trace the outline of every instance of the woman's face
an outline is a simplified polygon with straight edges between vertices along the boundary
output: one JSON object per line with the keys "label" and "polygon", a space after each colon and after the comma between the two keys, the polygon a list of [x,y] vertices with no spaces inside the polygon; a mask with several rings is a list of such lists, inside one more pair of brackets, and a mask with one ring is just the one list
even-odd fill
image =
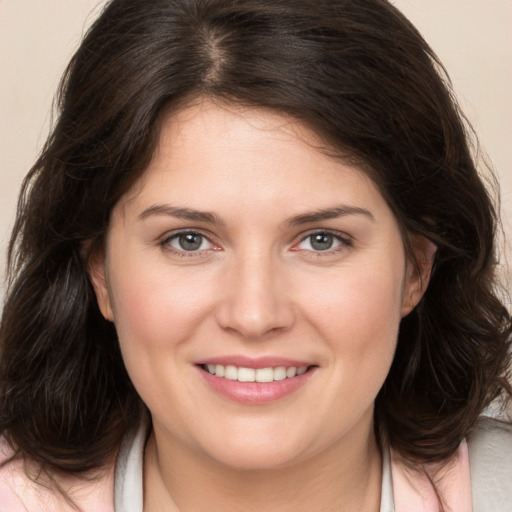
{"label": "woman's face", "polygon": [[398,222],[374,184],[360,171],[315,149],[321,143],[297,122],[264,110],[224,106],[202,101],[164,119],[158,148],[145,174],[112,212],[105,259],[98,257],[91,265],[91,274],[103,314],[115,322],[126,367],[134,385],[151,412],[157,441],[238,468],[281,467],[328,452],[344,452],[371,439],[374,400],[391,366],[400,319],[420,297],[419,280],[407,265]]}

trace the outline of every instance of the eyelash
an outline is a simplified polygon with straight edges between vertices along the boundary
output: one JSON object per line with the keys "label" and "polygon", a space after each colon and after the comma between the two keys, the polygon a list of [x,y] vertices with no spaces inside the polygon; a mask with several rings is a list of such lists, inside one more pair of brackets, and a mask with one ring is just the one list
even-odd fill
{"label": "eyelash", "polygon": [[[210,237],[198,230],[184,230],[165,235],[159,242],[159,245],[166,251],[171,253],[176,256],[185,258],[190,257],[208,257],[212,251],[217,251],[221,248],[211,241]],[[319,257],[332,255],[350,248],[353,246],[353,240],[347,234],[329,230],[320,230],[312,231],[302,235],[299,240],[292,246],[291,251],[296,252],[303,251],[312,257]],[[214,247],[212,248],[197,250],[175,249],[170,243],[182,236],[193,235],[202,237],[201,246],[205,241]],[[331,236],[338,245],[333,248],[323,250],[301,249],[298,246],[316,235]]]}
{"label": "eyelash", "polygon": [[[162,248],[164,250],[171,253],[176,256],[185,258],[190,257],[207,257],[209,252],[219,250],[218,246],[211,241],[210,237],[198,230],[182,230],[171,234],[167,234],[160,240],[159,244]],[[178,239],[182,236],[186,236],[187,235],[194,235],[202,237],[201,245],[205,240],[216,248],[212,249],[194,250],[188,251],[185,249],[177,249],[172,247],[171,242]]]}
{"label": "eyelash", "polygon": [[292,250],[297,252],[303,250],[297,247],[297,246],[317,235],[324,235],[332,236],[334,240],[340,244],[335,247],[323,250],[310,250],[306,249],[305,252],[312,257],[320,257],[332,255],[344,251],[353,247],[353,239],[345,233],[329,230],[324,230],[320,229],[309,232],[301,236],[300,240],[292,248]]}

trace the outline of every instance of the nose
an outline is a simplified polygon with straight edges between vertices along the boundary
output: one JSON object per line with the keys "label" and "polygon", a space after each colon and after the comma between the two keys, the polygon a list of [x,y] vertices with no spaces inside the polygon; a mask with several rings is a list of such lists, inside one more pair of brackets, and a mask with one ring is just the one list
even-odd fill
{"label": "nose", "polygon": [[216,312],[217,322],[222,328],[246,339],[263,339],[267,334],[288,330],[295,321],[295,312],[286,283],[285,272],[271,256],[265,257],[257,254],[253,254],[237,260],[223,278],[223,288]]}

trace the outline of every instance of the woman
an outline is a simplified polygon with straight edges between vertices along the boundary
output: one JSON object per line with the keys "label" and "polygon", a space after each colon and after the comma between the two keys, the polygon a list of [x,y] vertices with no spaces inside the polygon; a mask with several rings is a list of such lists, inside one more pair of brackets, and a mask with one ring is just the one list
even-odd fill
{"label": "woman", "polygon": [[[72,509],[129,511],[271,510],[500,510],[497,500],[508,500],[506,452],[512,442],[508,427],[478,420],[491,401],[511,395],[508,377],[511,318],[496,294],[494,250],[497,216],[471,156],[463,121],[433,53],[410,23],[386,1],[192,0],[112,0],[91,29],[69,66],[60,89],[60,117],[42,155],[25,180],[10,249],[10,284],[1,326],[1,431],[4,435],[1,498],[8,510]],[[501,470],[496,492],[483,492]]]}

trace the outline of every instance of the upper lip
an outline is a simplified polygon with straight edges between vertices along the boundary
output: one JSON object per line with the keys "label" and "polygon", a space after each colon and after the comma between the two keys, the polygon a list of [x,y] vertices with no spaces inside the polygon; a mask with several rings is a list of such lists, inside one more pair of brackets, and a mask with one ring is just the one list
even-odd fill
{"label": "upper lip", "polygon": [[254,358],[242,355],[228,355],[224,356],[218,356],[200,360],[195,363],[198,365],[221,365],[226,366],[230,365],[238,367],[243,367],[256,369],[272,367],[298,367],[311,366],[315,364],[310,361],[306,361],[283,357],[273,356],[266,356]]}

